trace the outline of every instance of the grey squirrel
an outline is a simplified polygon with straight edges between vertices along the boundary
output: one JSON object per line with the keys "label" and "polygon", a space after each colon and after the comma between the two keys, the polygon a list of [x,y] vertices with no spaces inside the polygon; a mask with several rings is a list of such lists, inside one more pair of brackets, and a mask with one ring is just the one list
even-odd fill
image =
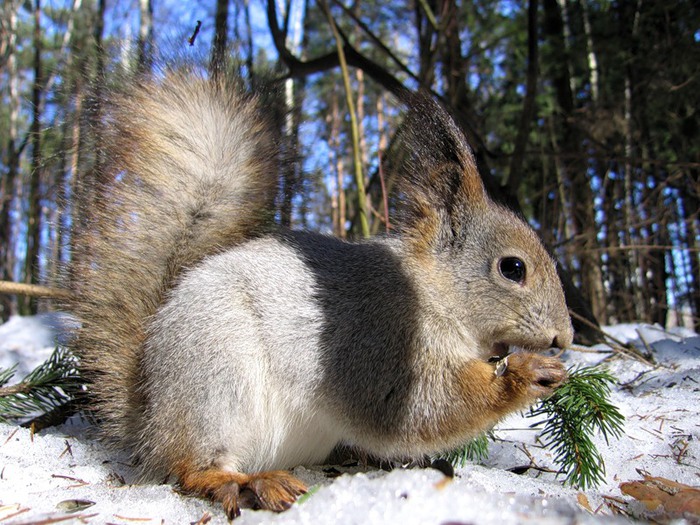
{"label": "grey squirrel", "polygon": [[[551,347],[565,348],[572,342],[572,327],[553,261],[525,221],[488,199],[463,135],[444,110],[429,100],[418,101],[408,114],[401,133],[406,155],[396,168],[403,182],[398,233],[354,244],[319,234],[287,230],[275,225],[273,204],[278,185],[278,141],[261,100],[222,75],[210,79],[190,68],[173,68],[152,76],[143,76],[107,93],[98,103],[105,162],[93,185],[74,233],[75,254],[66,274],[74,298],[66,306],[82,323],[73,341],[107,442],[127,450],[147,480],[175,476],[184,491],[219,501],[230,518],[237,517],[242,496],[252,497],[254,506],[280,512],[307,488],[285,468],[323,462],[337,445],[349,445],[379,458],[412,458],[455,448],[487,429],[505,415],[549,394],[567,378],[561,360],[536,353]],[[497,374],[490,356],[505,356],[513,345],[521,348]]]}

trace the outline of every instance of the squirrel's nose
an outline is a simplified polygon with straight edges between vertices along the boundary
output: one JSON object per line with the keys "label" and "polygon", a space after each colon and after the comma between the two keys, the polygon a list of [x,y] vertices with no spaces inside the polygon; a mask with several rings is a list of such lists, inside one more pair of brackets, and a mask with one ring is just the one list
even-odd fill
{"label": "squirrel's nose", "polygon": [[573,340],[573,331],[570,327],[568,330],[562,333],[555,335],[550,346],[554,348],[564,349],[570,346]]}

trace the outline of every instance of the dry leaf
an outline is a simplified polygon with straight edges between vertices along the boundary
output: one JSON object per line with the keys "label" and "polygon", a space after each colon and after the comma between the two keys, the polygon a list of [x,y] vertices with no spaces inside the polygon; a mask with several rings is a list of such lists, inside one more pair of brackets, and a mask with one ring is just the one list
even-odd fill
{"label": "dry leaf", "polygon": [[662,507],[667,514],[676,515],[692,515],[700,518],[700,489],[660,477],[644,475],[644,480],[624,483],[620,484],[620,489],[623,493],[632,497],[644,504],[647,509],[653,511]]}
{"label": "dry leaf", "polygon": [[57,509],[68,513],[77,512],[84,510],[89,507],[95,505],[95,502],[89,500],[83,499],[70,499],[68,500],[64,500],[58,503],[56,506]]}
{"label": "dry leaf", "polygon": [[594,512],[590,505],[589,501],[587,497],[584,493],[580,492],[577,495],[577,500],[579,505],[588,511],[592,513],[594,513]]}

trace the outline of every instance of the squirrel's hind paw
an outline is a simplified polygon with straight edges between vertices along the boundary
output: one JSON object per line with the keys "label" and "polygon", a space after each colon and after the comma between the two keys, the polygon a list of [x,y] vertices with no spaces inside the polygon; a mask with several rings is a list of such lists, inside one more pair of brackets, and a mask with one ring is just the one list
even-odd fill
{"label": "squirrel's hind paw", "polygon": [[307,489],[304,483],[286,471],[268,471],[252,475],[245,488],[249,490],[255,495],[257,503],[256,507],[277,512],[283,511],[289,508],[300,495],[306,493]]}
{"label": "squirrel's hind paw", "polygon": [[240,508],[241,502],[247,502],[254,508],[280,512],[289,508],[294,502],[298,496],[306,492],[307,488],[303,482],[286,471],[269,471],[252,474],[233,472],[213,468],[204,470],[181,470],[178,476],[183,490],[221,503],[228,518],[233,519],[240,515]]}

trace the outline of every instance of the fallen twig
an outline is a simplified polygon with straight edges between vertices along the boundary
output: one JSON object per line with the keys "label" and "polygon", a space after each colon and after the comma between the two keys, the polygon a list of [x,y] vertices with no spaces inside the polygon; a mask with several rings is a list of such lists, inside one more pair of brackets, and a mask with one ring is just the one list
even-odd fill
{"label": "fallen twig", "polygon": [[570,315],[577,320],[585,324],[595,331],[597,331],[617,345],[609,345],[613,351],[627,357],[630,357],[638,360],[650,366],[656,366],[654,362],[640,353],[639,351],[632,346],[625,343],[607,333],[598,326],[582,316],[573,311],[569,310]]}
{"label": "fallen twig", "polygon": [[83,486],[91,484],[90,483],[80,479],[64,475],[54,474],[51,475],[52,478],[63,479],[76,482],[78,484],[70,487],[78,487]]}
{"label": "fallen twig", "polygon": [[30,510],[30,508],[20,508],[19,505],[8,505],[6,506],[0,507],[0,510],[10,509],[13,507],[17,508],[18,510],[1,518],[0,517],[0,521],[5,521],[9,519],[13,518]]}
{"label": "fallen twig", "polygon": [[68,299],[72,297],[72,294],[66,289],[23,283],[19,283],[10,281],[0,281],[0,293],[15,295],[23,295],[35,297],[42,297],[56,299]]}
{"label": "fallen twig", "polygon": [[65,521],[72,520],[79,520],[84,521],[99,515],[96,513],[92,514],[78,515],[66,515],[52,518],[48,518],[40,520],[25,522],[17,523],[13,525],[48,525]]}

